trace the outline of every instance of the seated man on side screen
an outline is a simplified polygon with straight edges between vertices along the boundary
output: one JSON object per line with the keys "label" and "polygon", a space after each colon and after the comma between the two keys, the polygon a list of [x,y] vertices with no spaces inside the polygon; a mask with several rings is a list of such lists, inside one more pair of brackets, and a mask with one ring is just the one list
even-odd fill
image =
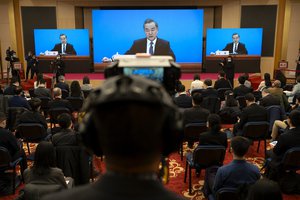
{"label": "seated man on side screen", "polygon": [[[166,90],[159,84],[141,77],[116,76],[105,81],[100,90],[96,91],[89,96],[85,104],[87,113],[81,127],[82,132],[81,134],[83,143],[97,155],[105,154],[106,171],[97,181],[91,184],[78,187],[70,190],[47,196],[44,200],[60,199],[85,200],[94,200],[98,199],[113,200],[119,199],[126,200],[182,200],[184,199],[166,189],[157,176],[157,172],[162,155],[166,156],[177,149],[176,135],[178,122],[180,114]],[[119,117],[121,112],[122,117]]]}
{"label": "seated man on side screen", "polygon": [[243,130],[242,132],[244,126],[247,122],[251,122],[268,121],[268,115],[267,111],[264,107],[260,106],[255,103],[255,98],[253,94],[251,93],[249,93],[245,96],[247,107],[243,109],[238,122],[234,126],[233,133],[235,136],[237,135],[241,135],[243,134]]}

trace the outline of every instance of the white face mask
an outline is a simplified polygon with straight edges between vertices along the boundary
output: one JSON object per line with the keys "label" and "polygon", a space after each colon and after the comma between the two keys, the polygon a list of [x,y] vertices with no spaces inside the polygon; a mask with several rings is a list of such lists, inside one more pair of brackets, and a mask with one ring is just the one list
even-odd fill
{"label": "white face mask", "polygon": [[231,62],[231,59],[226,60],[229,62]]}

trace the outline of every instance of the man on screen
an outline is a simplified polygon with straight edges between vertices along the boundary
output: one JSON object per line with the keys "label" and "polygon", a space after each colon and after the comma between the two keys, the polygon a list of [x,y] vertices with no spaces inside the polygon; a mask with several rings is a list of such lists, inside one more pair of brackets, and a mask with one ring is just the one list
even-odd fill
{"label": "man on screen", "polygon": [[60,34],[60,39],[61,43],[56,44],[52,50],[53,51],[58,51],[59,54],[64,54],[75,55],[77,54],[72,44],[68,43],[67,42],[67,38],[66,34]]}
{"label": "man on screen", "polygon": [[233,33],[232,37],[233,41],[232,43],[228,43],[224,49],[222,50],[225,51],[229,51],[230,54],[246,54],[246,55],[248,54],[247,50],[245,46],[245,44],[244,44],[240,42],[239,43],[240,37],[238,33]]}
{"label": "man on screen", "polygon": [[125,54],[126,54],[147,53],[153,55],[168,55],[172,56],[175,61],[175,56],[172,50],[168,41],[158,38],[157,39],[158,29],[158,23],[151,19],[146,19],[143,26],[146,37],[147,38],[139,39],[134,41],[132,46],[131,47]]}

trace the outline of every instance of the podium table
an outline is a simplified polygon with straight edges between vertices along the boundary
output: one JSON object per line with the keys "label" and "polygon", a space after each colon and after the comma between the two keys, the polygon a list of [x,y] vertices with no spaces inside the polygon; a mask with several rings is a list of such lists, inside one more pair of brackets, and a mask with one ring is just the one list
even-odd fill
{"label": "podium table", "polygon": [[[260,73],[260,61],[261,57],[258,55],[232,55],[233,61],[235,64],[235,72],[238,73],[246,73],[244,72],[251,73]],[[210,56],[206,56],[205,64],[206,72],[212,73],[216,73],[220,71],[222,67],[218,64],[221,62],[226,58],[229,56],[212,55],[208,55]]]}
{"label": "podium table", "polygon": [[[65,65],[65,72],[68,73],[89,73],[91,72],[92,64],[90,56],[78,56],[71,55],[67,56],[62,56],[62,60],[64,61]],[[53,71],[51,64],[52,61],[55,61],[56,57],[57,56],[37,56],[37,57],[39,61],[39,72],[46,73],[52,73]]]}

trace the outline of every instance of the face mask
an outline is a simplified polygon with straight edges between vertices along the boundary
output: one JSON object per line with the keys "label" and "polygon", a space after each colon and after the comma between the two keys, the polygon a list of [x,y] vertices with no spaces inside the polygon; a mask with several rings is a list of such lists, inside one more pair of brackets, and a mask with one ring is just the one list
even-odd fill
{"label": "face mask", "polygon": [[231,59],[228,59],[228,62],[231,62]]}

